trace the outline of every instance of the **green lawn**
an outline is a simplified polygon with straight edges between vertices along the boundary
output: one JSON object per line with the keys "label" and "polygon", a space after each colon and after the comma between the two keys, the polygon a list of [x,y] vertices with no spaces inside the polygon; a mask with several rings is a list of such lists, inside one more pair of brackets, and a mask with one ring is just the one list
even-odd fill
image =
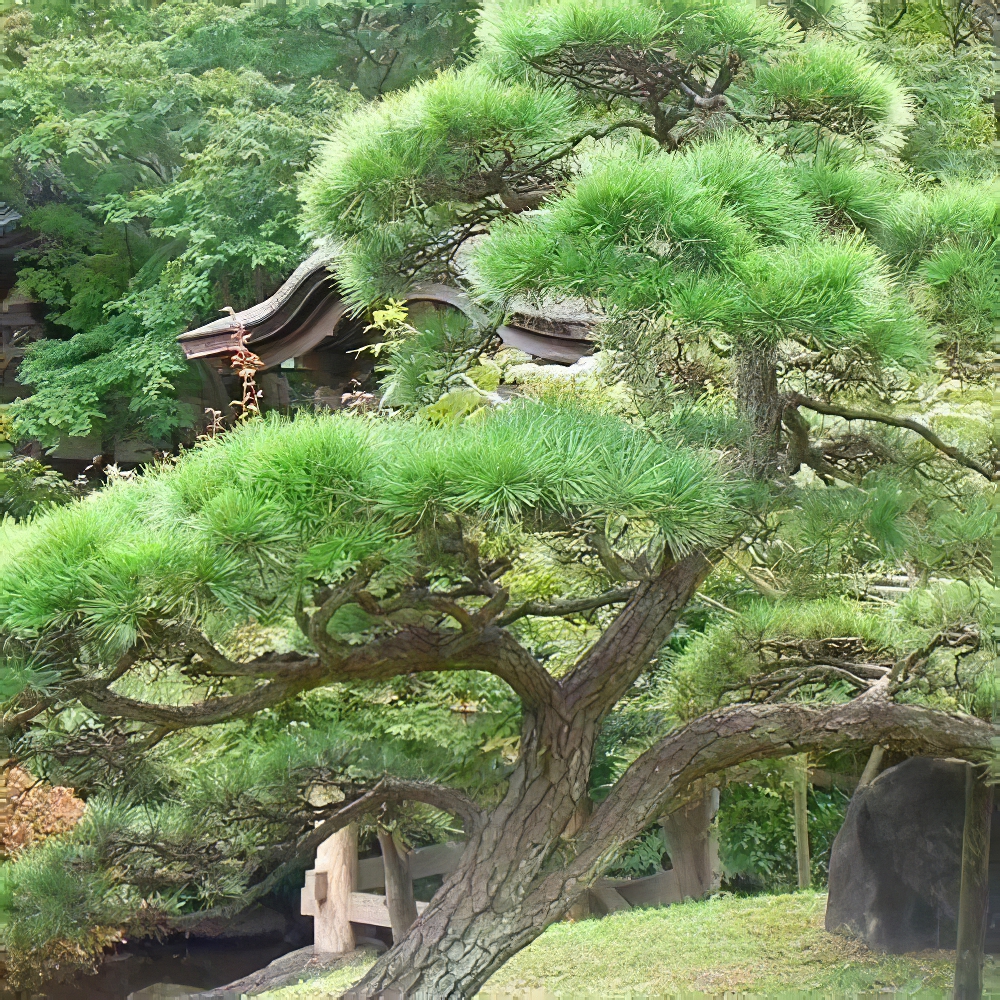
{"label": "green lawn", "polygon": [[[954,952],[936,951],[903,956],[878,955],[855,941],[828,933],[822,928],[826,896],[812,891],[793,894],[744,898],[722,896],[705,901],[654,909],[637,909],[597,920],[557,924],[500,970],[480,993],[481,1000],[540,1000],[544,997],[645,997],[692,992],[718,994],[726,992],[785,993],[812,991],[856,993],[903,987],[908,992],[950,990]],[[269,1000],[336,997],[362,974],[373,959],[368,955],[357,964],[316,980],[263,995]]]}

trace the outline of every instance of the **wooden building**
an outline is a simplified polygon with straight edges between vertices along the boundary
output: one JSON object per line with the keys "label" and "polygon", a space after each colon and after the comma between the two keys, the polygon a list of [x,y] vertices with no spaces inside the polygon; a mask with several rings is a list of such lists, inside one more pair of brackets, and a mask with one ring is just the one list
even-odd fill
{"label": "wooden building", "polygon": [[[357,350],[373,340],[366,317],[354,314],[339,292],[333,272],[334,248],[325,245],[309,257],[270,298],[248,309],[221,318],[182,335],[178,340],[189,360],[206,365],[227,401],[240,395],[230,361],[243,338],[248,348],[260,357],[265,367],[258,379],[265,409],[311,404],[338,408],[345,393],[370,382],[375,359]],[[503,342],[548,363],[569,364],[594,351],[592,339],[595,315],[555,305],[541,314],[525,308],[513,314],[509,323],[497,330]],[[404,297],[410,322],[418,327],[435,312],[474,323],[485,320],[477,306],[458,289],[438,284],[418,286]]]}

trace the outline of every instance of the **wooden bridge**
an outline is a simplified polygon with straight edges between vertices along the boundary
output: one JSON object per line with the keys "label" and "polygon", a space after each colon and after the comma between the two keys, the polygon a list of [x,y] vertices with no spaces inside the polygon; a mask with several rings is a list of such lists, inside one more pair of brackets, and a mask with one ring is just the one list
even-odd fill
{"label": "wooden bridge", "polygon": [[[451,842],[408,851],[386,830],[378,833],[383,856],[358,860],[357,828],[352,826],[337,832],[318,848],[315,868],[308,871],[301,894],[301,912],[314,918],[314,946],[317,953],[353,951],[359,941],[373,938],[379,928],[389,928],[397,940],[429,905],[413,898],[413,880],[435,875],[447,875],[459,867],[466,843]],[[661,821],[674,867],[640,879],[598,879],[574,911],[576,915],[604,915],[638,906],[663,906],[702,896],[719,888],[721,877],[717,846],[711,825],[718,807],[718,789],[711,789]]]}

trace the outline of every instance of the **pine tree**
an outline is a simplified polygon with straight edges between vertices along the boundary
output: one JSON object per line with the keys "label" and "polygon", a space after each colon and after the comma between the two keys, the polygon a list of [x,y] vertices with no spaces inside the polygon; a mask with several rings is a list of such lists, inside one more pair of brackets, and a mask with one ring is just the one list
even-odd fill
{"label": "pine tree", "polygon": [[[0,632],[4,641],[5,732],[24,755],[65,761],[84,752],[138,763],[155,747],[188,731],[266,714],[308,692],[334,688],[342,701],[395,678],[473,670],[508,685],[520,708],[515,762],[491,783],[415,779],[386,757],[382,776],[322,752],[310,780],[340,791],[294,807],[305,773],[291,731],[272,750],[284,764],[255,790],[259,766],[243,766],[231,801],[210,773],[206,793],[184,793],[201,815],[183,822],[175,804],[135,807],[167,824],[152,857],[135,842],[127,795],[110,811],[100,806],[73,844],[26,856],[12,942],[49,950],[39,933],[65,934],[66,923],[37,892],[48,864],[61,871],[67,849],[81,860],[61,892],[80,902],[82,920],[149,920],[170,886],[193,884],[217,909],[163,915],[175,924],[244,908],[309,861],[318,842],[370,811],[414,799],[449,813],[466,828],[466,854],[423,916],[369,974],[365,989],[421,989],[443,996],[471,996],[500,965],[565,913],[625,844],[678,804],[689,783],[746,760],[885,743],[906,753],[988,757],[993,729],[985,721],[925,706],[981,698],[991,680],[975,655],[956,689],[953,657],[977,654],[982,625],[977,589],[933,595],[881,626],[841,601],[809,602],[798,612],[745,607],[694,640],[659,689],[670,722],[650,729],[589,819],[591,764],[604,723],[649,671],[711,571],[753,519],[755,502],[709,450],[653,437],[612,414],[529,399],[450,425],[338,415],[252,422],[170,464],[22,524],[0,528]],[[893,486],[874,506],[869,490],[829,491],[841,506],[824,514],[853,540],[841,558],[863,562],[905,549],[914,511]],[[548,624],[563,627],[564,656],[549,651]],[[239,845],[258,830],[267,854]],[[780,537],[794,551],[797,526],[793,518]],[[191,855],[217,863],[193,872]],[[813,581],[840,579],[830,564]],[[121,900],[150,900],[132,913]]]}

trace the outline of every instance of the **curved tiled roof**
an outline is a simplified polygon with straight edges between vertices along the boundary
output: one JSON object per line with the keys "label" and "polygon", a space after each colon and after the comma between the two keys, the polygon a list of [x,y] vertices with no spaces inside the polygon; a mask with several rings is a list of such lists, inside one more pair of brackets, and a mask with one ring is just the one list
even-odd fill
{"label": "curved tiled roof", "polygon": [[[247,343],[270,369],[288,359],[302,355],[325,343],[331,346],[357,340],[357,325],[342,320],[350,319],[350,309],[337,288],[332,269],[337,247],[327,242],[301,264],[271,297],[247,309],[225,316],[181,335],[178,340],[188,359],[227,357],[238,348],[237,330],[242,327],[248,332]],[[497,330],[503,342],[542,359],[567,364],[593,352],[592,329],[599,316],[557,304],[538,314],[526,306],[514,313],[509,324]],[[403,297],[404,302],[428,301],[451,306],[478,322],[484,318],[480,309],[462,291],[444,284],[418,285]]]}

